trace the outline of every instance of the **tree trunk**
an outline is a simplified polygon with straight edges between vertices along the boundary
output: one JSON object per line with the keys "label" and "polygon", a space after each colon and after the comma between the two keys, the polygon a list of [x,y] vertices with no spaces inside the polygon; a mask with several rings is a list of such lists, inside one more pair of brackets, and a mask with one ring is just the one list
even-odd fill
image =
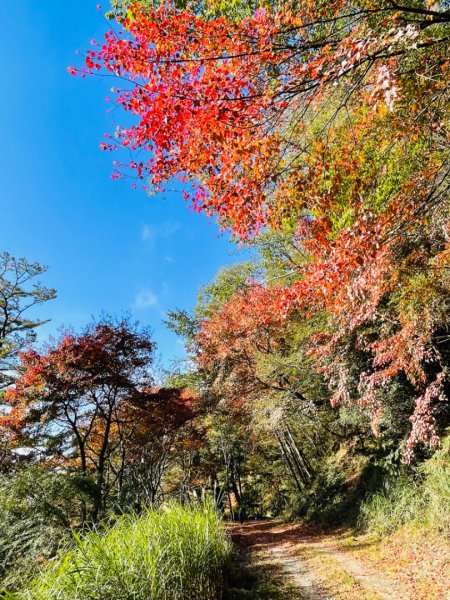
{"label": "tree trunk", "polygon": [[280,450],[286,465],[291,475],[295,482],[298,491],[302,491],[302,485],[298,477],[296,470],[293,465],[287,451],[281,434],[278,431],[275,435],[277,440],[279,444]]}

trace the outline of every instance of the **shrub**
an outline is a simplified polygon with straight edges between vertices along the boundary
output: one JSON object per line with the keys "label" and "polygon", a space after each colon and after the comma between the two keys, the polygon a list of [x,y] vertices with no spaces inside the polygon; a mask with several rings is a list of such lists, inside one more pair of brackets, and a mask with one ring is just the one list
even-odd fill
{"label": "shrub", "polygon": [[387,481],[383,491],[372,496],[361,506],[360,524],[369,531],[383,535],[394,531],[407,523],[414,523],[420,528],[432,529],[446,533],[450,532],[450,436],[444,440],[440,450],[420,467],[417,472],[410,472],[394,479]]}
{"label": "shrub", "polygon": [[366,457],[348,452],[342,452],[336,454],[320,465],[311,486],[302,493],[294,507],[294,513],[290,516],[301,517],[313,523],[328,526],[355,525],[359,514],[360,507],[368,493],[379,489],[383,479],[383,470],[378,466],[368,461]]}
{"label": "shrub", "polygon": [[405,476],[401,476],[396,479],[386,480],[383,491],[377,493],[362,504],[360,513],[359,522],[360,526],[368,531],[382,535],[390,533],[398,529],[407,522],[414,520],[423,507],[423,496],[420,483],[412,478]]}
{"label": "shrub", "polygon": [[40,564],[47,561],[54,556],[61,547],[67,545],[71,538],[71,528],[77,525],[80,513],[80,504],[83,494],[79,492],[75,480],[61,473],[51,471],[31,465],[14,473],[0,476],[0,593],[4,587],[15,589],[36,572]]}
{"label": "shrub", "polygon": [[424,502],[426,507],[426,518],[430,526],[446,533],[450,533],[450,436],[443,441],[441,450],[425,463],[422,470],[425,478],[424,482],[423,491]]}

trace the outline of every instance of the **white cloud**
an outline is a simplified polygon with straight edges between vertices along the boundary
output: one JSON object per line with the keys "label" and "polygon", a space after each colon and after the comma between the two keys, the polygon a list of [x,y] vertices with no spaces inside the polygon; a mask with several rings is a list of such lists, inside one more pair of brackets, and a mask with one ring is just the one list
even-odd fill
{"label": "white cloud", "polygon": [[181,227],[180,223],[176,222],[172,222],[168,221],[163,224],[159,232],[162,237],[167,238],[171,237],[173,235],[178,232],[181,228]]}
{"label": "white cloud", "polygon": [[154,242],[158,238],[163,239],[167,239],[171,237],[175,234],[181,229],[181,225],[177,222],[168,221],[161,224],[157,227],[152,225],[144,224],[141,231],[141,239],[146,242]]}
{"label": "white cloud", "polygon": [[159,302],[158,296],[150,290],[142,290],[136,294],[133,306],[134,308],[143,309],[154,307],[158,306]]}
{"label": "white cloud", "polygon": [[144,225],[142,229],[141,237],[143,241],[148,241],[153,239],[156,237],[156,233],[154,228],[148,225]]}

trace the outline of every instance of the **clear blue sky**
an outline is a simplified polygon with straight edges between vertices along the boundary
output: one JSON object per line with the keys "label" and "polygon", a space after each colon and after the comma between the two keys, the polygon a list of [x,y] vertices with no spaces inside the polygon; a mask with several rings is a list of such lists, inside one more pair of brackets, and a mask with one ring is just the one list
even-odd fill
{"label": "clear blue sky", "polygon": [[[111,80],[74,78],[67,73],[67,66],[81,63],[74,50],[86,51],[91,37],[100,40],[108,25],[98,11],[94,0],[79,0],[67,3],[60,0],[17,0],[0,3],[1,32],[0,54],[3,76],[0,110],[2,118],[0,169],[1,203],[1,249],[39,262],[50,267],[44,282],[58,290],[58,299],[43,307],[38,315],[53,319],[40,334],[41,339],[62,326],[80,328],[103,311],[114,314],[130,311],[141,322],[152,327],[165,364],[182,353],[180,342],[161,324],[167,309],[193,307],[199,286],[211,279],[220,266],[240,260],[226,236],[220,236],[216,224],[190,211],[181,197],[148,197],[142,190],[132,190],[126,182],[110,180],[113,156],[98,149],[104,133],[112,130],[111,116],[105,113]],[[109,9],[106,0],[102,8]]]}

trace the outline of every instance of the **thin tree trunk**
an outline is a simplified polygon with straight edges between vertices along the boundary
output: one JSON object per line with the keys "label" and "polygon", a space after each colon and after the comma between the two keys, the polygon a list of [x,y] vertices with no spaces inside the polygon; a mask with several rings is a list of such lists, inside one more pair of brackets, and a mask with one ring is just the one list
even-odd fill
{"label": "thin tree trunk", "polygon": [[302,465],[302,467],[307,476],[308,479],[311,479],[314,474],[312,468],[306,458],[300,450],[293,436],[290,426],[288,424],[287,429],[287,433],[290,440],[295,453],[299,461]]}
{"label": "thin tree trunk", "polygon": [[283,435],[285,444],[289,452],[290,458],[302,483],[305,485],[308,483],[309,479],[304,470],[301,463],[300,463],[293,444],[286,431],[283,431]]}
{"label": "thin tree trunk", "polygon": [[278,431],[276,434],[275,434],[280,447],[281,453],[288,468],[296,484],[298,491],[302,491],[302,485],[298,478],[297,474],[289,457],[281,435]]}

